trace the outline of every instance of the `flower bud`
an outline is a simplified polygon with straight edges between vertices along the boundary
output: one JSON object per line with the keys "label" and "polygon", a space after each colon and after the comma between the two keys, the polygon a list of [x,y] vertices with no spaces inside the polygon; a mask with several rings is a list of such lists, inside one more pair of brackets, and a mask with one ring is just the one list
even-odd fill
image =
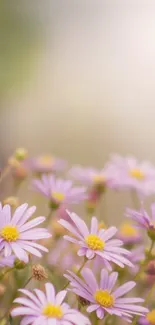
{"label": "flower bud", "polygon": [[17,149],[16,150],[14,156],[18,161],[21,161],[26,159],[28,154],[27,150],[24,148],[19,148]]}
{"label": "flower bud", "polygon": [[15,259],[14,263],[14,267],[19,270],[24,269],[25,268],[27,264],[24,262],[18,259]]}
{"label": "flower bud", "polygon": [[39,281],[42,281],[48,278],[48,275],[45,269],[42,265],[38,264],[34,265],[32,267],[32,274],[33,278]]}
{"label": "flower bud", "polygon": [[146,269],[146,273],[150,275],[155,275],[155,260],[153,260],[149,262]]}

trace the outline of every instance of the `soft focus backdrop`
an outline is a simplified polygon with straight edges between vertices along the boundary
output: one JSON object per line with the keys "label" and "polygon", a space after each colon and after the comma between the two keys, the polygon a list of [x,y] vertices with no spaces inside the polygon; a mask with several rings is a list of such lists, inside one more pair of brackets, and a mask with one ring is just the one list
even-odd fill
{"label": "soft focus backdrop", "polygon": [[[67,159],[71,163],[78,163],[102,167],[110,153],[133,154],[142,159],[148,159],[155,163],[155,153],[154,149],[155,137],[155,47],[155,1],[144,0],[72,0],[18,1],[14,0],[11,5],[14,9],[13,15],[20,12],[20,19],[24,24],[26,32],[21,38],[21,42],[13,42],[13,47],[19,56],[21,48],[23,61],[17,55],[16,64],[12,62],[14,77],[1,93],[0,126],[1,162],[2,166],[6,158],[16,147],[23,146],[29,149],[30,153],[50,152]],[[8,25],[11,18],[5,18],[2,12],[2,6],[8,2],[2,1],[0,7],[0,13],[4,18],[3,29],[3,42],[10,44],[14,25],[9,30]],[[4,71],[4,77],[8,69],[12,56],[9,49],[10,57],[3,55],[6,60],[6,67]],[[6,17],[10,8],[9,1],[5,11]],[[18,34],[15,29],[14,38]],[[23,31],[18,26],[17,31]],[[17,76],[18,82],[14,88]],[[24,69],[21,65],[24,61]]]}

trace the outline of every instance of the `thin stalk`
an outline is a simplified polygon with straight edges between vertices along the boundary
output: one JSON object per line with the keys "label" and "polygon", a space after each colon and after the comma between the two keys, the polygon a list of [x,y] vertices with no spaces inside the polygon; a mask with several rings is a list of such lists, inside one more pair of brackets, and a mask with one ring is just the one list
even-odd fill
{"label": "thin stalk", "polygon": [[[85,265],[87,261],[87,259],[85,258],[81,266],[76,273],[77,276],[80,275],[81,271]],[[64,286],[62,290],[66,289],[70,282],[71,281],[68,281],[65,286]]]}
{"label": "thin stalk", "polygon": [[33,277],[32,276],[29,278],[28,279],[23,286],[24,289],[32,279]]}
{"label": "thin stalk", "polygon": [[10,166],[6,166],[8,167],[5,167],[1,174],[0,179],[0,184],[8,174],[10,171],[11,167]]}
{"label": "thin stalk", "polygon": [[151,241],[151,244],[145,260],[143,264],[141,266],[137,274],[135,275],[134,280],[137,280],[141,274],[144,270],[146,265],[148,262],[150,258],[150,256],[154,246],[154,241]]}
{"label": "thin stalk", "polygon": [[5,272],[0,274],[0,280],[2,280],[5,276],[5,275],[15,269],[15,267],[14,267],[7,269]]}

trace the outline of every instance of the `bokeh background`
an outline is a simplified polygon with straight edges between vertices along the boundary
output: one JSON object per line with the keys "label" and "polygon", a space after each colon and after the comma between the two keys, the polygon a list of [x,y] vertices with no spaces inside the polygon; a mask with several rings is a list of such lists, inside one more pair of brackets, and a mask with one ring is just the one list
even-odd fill
{"label": "bokeh background", "polygon": [[[141,159],[147,159],[155,163],[155,45],[155,1],[145,0],[29,0],[2,0],[0,4],[0,33],[1,37],[0,52],[0,97],[0,162],[3,167],[7,158],[16,147],[22,146],[27,148],[30,154],[44,153],[49,152],[66,159],[72,164],[77,163],[102,167],[111,153],[132,154]],[[115,196],[115,203],[118,207],[117,215],[121,214],[118,200]],[[109,214],[115,211],[110,210]]]}

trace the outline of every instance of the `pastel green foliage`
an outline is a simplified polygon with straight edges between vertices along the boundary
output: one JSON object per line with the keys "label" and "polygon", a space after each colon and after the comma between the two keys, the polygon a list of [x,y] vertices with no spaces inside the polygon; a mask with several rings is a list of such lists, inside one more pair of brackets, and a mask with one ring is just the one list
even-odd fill
{"label": "pastel green foliage", "polygon": [[29,79],[33,70],[36,55],[36,51],[39,43],[37,23],[37,13],[34,14],[34,9],[31,13],[31,8],[33,1],[31,3],[26,1],[12,0],[10,1],[6,0],[2,0],[0,3],[0,95],[2,96],[11,91],[16,91],[22,88]]}

